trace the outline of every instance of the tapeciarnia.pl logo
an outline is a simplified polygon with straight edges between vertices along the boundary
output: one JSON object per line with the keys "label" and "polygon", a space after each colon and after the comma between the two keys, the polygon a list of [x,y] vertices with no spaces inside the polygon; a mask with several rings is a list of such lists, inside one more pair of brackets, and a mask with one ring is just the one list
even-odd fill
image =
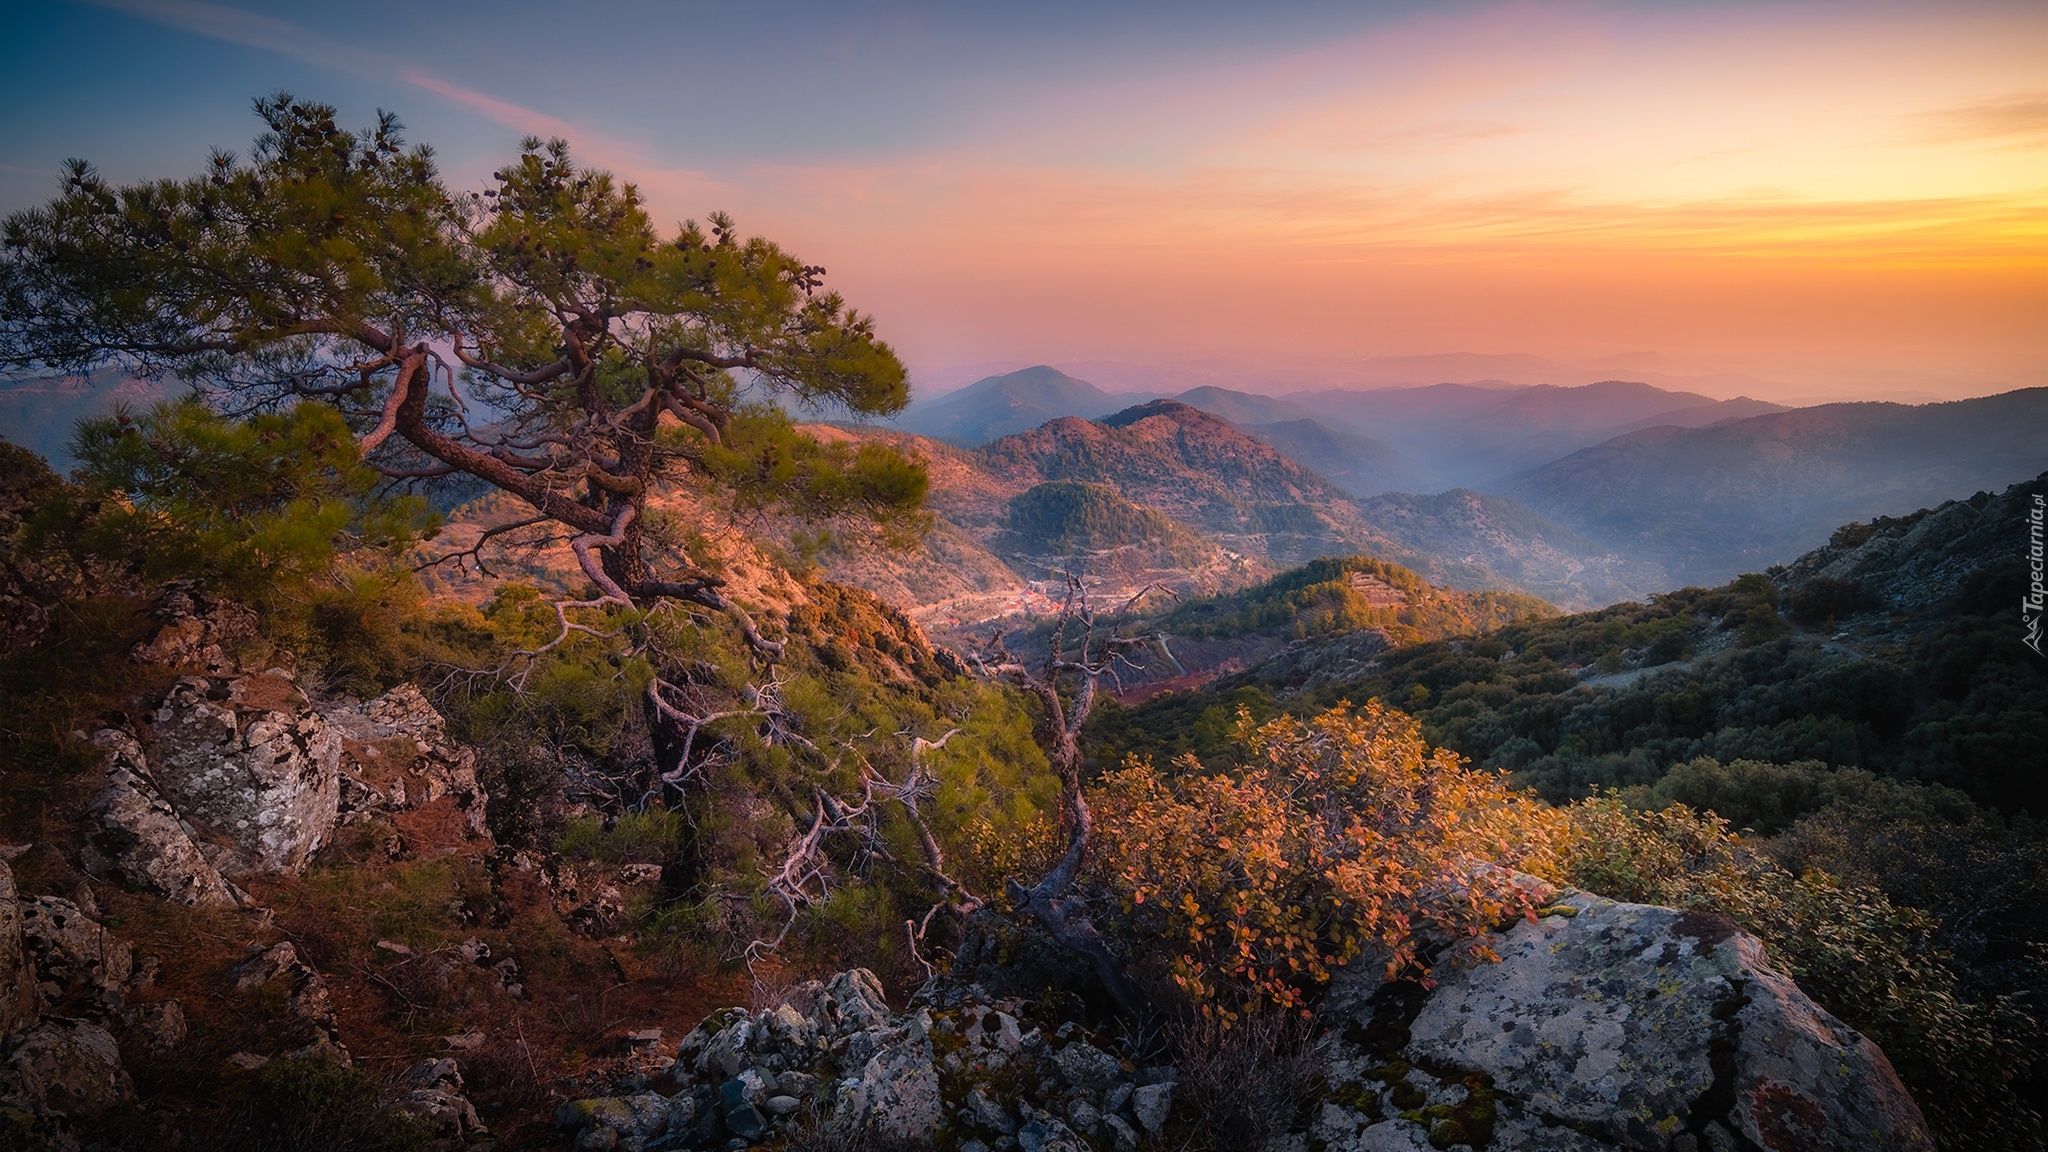
{"label": "tapeciarnia.pl logo", "polygon": [[2044,559],[2044,513],[2048,513],[2048,507],[2044,507],[2044,494],[2035,493],[2033,497],[2029,515],[2029,551],[2030,585],[2023,602],[2023,643],[2039,655],[2043,654],[2042,631],[2044,608],[2048,608],[2048,588],[2044,588],[2044,569],[2048,569],[2048,559]]}

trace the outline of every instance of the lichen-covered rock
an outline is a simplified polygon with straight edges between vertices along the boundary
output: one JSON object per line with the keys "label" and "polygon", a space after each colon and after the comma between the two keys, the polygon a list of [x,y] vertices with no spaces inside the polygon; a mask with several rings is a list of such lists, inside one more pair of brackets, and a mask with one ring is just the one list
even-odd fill
{"label": "lichen-covered rock", "polygon": [[1122,1074],[1121,1065],[1117,1058],[1084,1042],[1076,1041],[1065,1045],[1052,1055],[1052,1060],[1066,1081],[1076,1086],[1098,1092],[1106,1090],[1117,1081]]}
{"label": "lichen-covered rock", "polygon": [[21,918],[12,871],[4,861],[0,861],[0,1038],[12,1033],[36,1017],[39,1004],[35,977],[28,964],[21,933]]}
{"label": "lichen-covered rock", "polygon": [[1933,1149],[1921,1113],[1880,1049],[1807,998],[1790,979],[1770,967],[1758,940],[1739,934],[1719,946],[1733,951],[1743,967],[1746,1001],[1733,1018],[1738,1040],[1734,1072],[1735,1104],[1728,1121],[1740,1135],[1773,1152],[1822,1147]]}
{"label": "lichen-covered rock", "polygon": [[191,907],[236,907],[238,894],[194,843],[178,816],[151,779],[144,753],[133,737],[113,729],[101,729],[91,739],[104,752],[107,782],[89,810],[87,839],[82,855],[87,871],[151,891],[168,900]]}
{"label": "lichen-covered rock", "polygon": [[836,974],[825,986],[822,1014],[836,1031],[864,1031],[890,1024],[891,1014],[879,980],[872,971],[862,968]]}
{"label": "lichen-covered rock", "polygon": [[1705,1148],[1733,1133],[1770,1152],[1816,1149],[1932,1149],[1925,1123],[1881,1051],[1813,1003],[1768,963],[1760,943],[1720,917],[1569,894],[1560,901],[1573,912],[1518,925],[1494,942],[1501,962],[1439,967],[1440,985],[1419,1005],[1402,1055],[1421,1067],[1460,1069],[1485,1076],[1488,1089],[1534,1117],[1595,1134],[1622,1148],[1663,1150],[1683,1135]]}
{"label": "lichen-covered rock", "polygon": [[695,1112],[686,1101],[674,1101],[654,1093],[637,1093],[632,1095],[581,1099],[560,1105],[553,1116],[557,1128],[574,1134],[574,1147],[585,1152],[616,1149],[620,1152],[638,1152],[672,1130],[688,1125]]}
{"label": "lichen-covered rock", "polygon": [[134,1097],[133,1084],[121,1061],[119,1048],[114,1038],[101,1024],[54,1017],[45,1019],[26,1034],[14,1048],[0,1074],[0,1096],[36,1115],[58,1114],[77,1124],[103,1116]]}
{"label": "lichen-covered rock", "polygon": [[843,1118],[855,1129],[871,1129],[889,1137],[908,1142],[927,1141],[936,1133],[941,1117],[940,1083],[929,1036],[914,1028],[911,1035],[876,1052],[860,1070],[858,1086],[847,1096]]}
{"label": "lichen-covered rock", "polygon": [[134,972],[132,947],[70,901],[44,895],[19,902],[21,943],[36,975],[42,1001],[60,1011],[119,1010],[130,987]]}
{"label": "lichen-covered rock", "polygon": [[178,814],[233,844],[233,850],[213,863],[227,876],[246,871],[298,873],[326,840],[337,822],[341,733],[315,711],[291,675],[279,668],[235,677],[185,677],[178,682],[153,715],[152,777]]}
{"label": "lichen-covered rock", "polygon": [[1170,1110],[1174,1084],[1166,1082],[1137,1086],[1129,1097],[1131,1112],[1147,1133],[1157,1133],[1164,1125]]}

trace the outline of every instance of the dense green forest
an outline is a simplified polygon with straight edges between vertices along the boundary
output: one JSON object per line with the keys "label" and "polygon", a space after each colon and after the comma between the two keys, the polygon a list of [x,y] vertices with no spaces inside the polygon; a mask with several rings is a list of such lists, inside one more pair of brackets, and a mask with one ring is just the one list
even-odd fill
{"label": "dense green forest", "polygon": [[1034,486],[1009,501],[1008,526],[1034,551],[1057,554],[1097,551],[1141,544],[1161,545],[1168,561],[1189,564],[1200,562],[1206,550],[1199,538],[1155,509],[1135,505],[1109,485],[1074,481],[1052,481]]}
{"label": "dense green forest", "polygon": [[1475,633],[1516,621],[1539,619],[1556,611],[1536,597],[1503,591],[1451,592],[1433,586],[1416,573],[1400,565],[1363,556],[1318,559],[1242,591],[1196,600],[1179,606],[1156,622],[1163,631],[1183,636],[1227,636],[1274,631],[1296,639],[1329,637],[1364,629],[1384,629],[1394,642],[1411,642],[1427,637]]}

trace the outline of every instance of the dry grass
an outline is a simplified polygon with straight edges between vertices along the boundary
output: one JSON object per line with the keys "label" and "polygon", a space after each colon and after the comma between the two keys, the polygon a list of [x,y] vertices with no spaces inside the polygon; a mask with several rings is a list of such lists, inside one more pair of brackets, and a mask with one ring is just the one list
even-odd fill
{"label": "dry grass", "polygon": [[1161,1145],[1170,1148],[1222,1152],[1264,1147],[1269,1140],[1286,1130],[1321,1092],[1320,1046],[1310,1021],[1295,1013],[1269,1011],[1246,1014],[1228,1028],[1213,1019],[1183,1019],[1166,1029],[1181,1076],[1174,1095],[1176,1122]]}

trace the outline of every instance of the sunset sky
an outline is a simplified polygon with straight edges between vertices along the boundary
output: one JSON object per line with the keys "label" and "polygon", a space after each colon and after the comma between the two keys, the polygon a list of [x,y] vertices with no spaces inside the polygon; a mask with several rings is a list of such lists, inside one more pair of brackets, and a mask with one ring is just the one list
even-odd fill
{"label": "sunset sky", "polygon": [[568,136],[583,159],[634,178],[668,221],[721,209],[830,269],[830,282],[876,318],[928,390],[1012,366],[1231,365],[1267,387],[1334,383],[1367,358],[1459,352],[1531,354],[1574,365],[1557,384],[1644,370],[1755,376],[1768,399],[1973,394],[2048,383],[2048,4],[957,4],[278,4],[241,8],[195,0],[113,0],[100,4],[9,5],[0,58],[0,210],[47,199],[63,158],[83,155],[116,180],[192,173],[213,145],[245,150],[256,128],[249,98],[280,88],[338,104],[349,124],[394,109],[458,185],[478,185],[526,133]]}

